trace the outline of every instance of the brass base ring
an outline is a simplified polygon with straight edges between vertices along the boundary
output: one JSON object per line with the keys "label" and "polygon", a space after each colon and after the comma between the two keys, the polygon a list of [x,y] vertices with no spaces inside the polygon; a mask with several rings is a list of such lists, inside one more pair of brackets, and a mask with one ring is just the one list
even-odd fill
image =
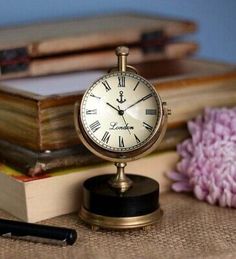
{"label": "brass base ring", "polygon": [[96,227],[104,228],[109,229],[125,229],[140,228],[157,223],[161,218],[163,214],[163,212],[160,208],[153,212],[152,213],[140,216],[128,217],[111,217],[100,215],[95,214],[90,212],[83,207],[82,207],[79,213],[80,218],[85,222],[92,226],[93,228]]}

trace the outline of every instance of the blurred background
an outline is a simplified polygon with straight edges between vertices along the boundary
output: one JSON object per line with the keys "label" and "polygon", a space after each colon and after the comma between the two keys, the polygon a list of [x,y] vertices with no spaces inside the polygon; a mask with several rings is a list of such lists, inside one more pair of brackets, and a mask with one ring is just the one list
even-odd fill
{"label": "blurred background", "polygon": [[198,56],[215,60],[219,60],[236,63],[236,0],[197,0],[193,1],[185,0],[121,0],[117,1],[105,0],[84,1],[80,0],[24,0],[17,1],[13,0],[0,0],[0,27],[46,21],[88,16],[105,14],[110,13],[126,11],[133,11],[165,15],[180,18],[186,18],[197,22],[199,27],[198,33],[188,36],[188,38],[196,40],[200,45]]}

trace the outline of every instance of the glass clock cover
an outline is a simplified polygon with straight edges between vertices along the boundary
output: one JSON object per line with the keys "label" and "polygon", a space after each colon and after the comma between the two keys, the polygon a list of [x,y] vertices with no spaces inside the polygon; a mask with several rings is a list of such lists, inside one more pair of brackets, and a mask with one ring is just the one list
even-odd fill
{"label": "glass clock cover", "polygon": [[146,80],[137,74],[130,72],[115,72],[107,75],[96,81],[85,93],[81,103],[80,112],[81,121],[84,131],[87,136],[94,144],[103,149],[112,152],[117,152],[122,153],[135,151],[147,145],[153,137],[161,123],[162,111],[162,103],[159,96],[152,85]]}

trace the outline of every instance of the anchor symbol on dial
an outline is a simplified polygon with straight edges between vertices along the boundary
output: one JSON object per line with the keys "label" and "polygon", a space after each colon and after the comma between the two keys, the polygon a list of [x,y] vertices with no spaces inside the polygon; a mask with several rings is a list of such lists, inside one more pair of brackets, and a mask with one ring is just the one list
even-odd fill
{"label": "anchor symbol on dial", "polygon": [[125,99],[124,98],[123,91],[120,91],[119,94],[120,94],[119,99],[117,98],[116,100],[118,101],[116,102],[123,103],[127,100]]}

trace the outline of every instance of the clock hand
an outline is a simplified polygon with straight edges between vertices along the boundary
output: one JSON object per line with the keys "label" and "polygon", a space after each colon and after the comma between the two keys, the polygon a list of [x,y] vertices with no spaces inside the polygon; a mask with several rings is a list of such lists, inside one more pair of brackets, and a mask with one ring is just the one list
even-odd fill
{"label": "clock hand", "polygon": [[119,114],[119,110],[115,107],[109,103],[107,102],[106,101],[107,106],[108,104],[109,106],[117,111],[118,111]]}
{"label": "clock hand", "polygon": [[108,104],[109,106],[119,112],[117,113],[122,116],[122,118],[124,121],[127,128],[129,132],[130,135],[131,133],[127,125],[127,123],[123,115],[124,113],[124,111],[120,109],[119,105],[118,108],[118,109],[112,105],[110,103],[106,102],[107,106]]}
{"label": "clock hand", "polygon": [[118,107],[119,111],[119,115],[121,115],[124,121],[128,131],[131,136],[131,133],[128,127],[128,125],[125,119],[123,113],[124,115],[124,111],[120,109],[119,105]]}
{"label": "clock hand", "polygon": [[143,98],[139,100],[134,103],[126,108],[124,111],[125,111],[134,106],[144,100],[143,99]]}
{"label": "clock hand", "polygon": [[127,107],[124,111],[125,111],[134,106],[142,101],[143,101],[151,97],[153,95],[151,94],[148,95],[140,99],[131,105]]}

